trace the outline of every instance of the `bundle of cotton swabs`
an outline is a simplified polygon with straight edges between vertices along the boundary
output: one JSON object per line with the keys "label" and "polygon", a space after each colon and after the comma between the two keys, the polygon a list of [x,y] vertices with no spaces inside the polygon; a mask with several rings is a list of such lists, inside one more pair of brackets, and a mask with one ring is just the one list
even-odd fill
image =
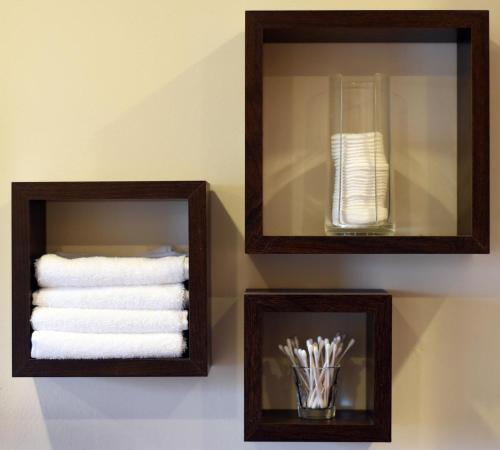
{"label": "bundle of cotton swabs", "polygon": [[297,337],[292,338],[287,338],[286,345],[279,345],[280,350],[289,360],[294,368],[299,369],[295,371],[303,386],[308,389],[307,401],[303,406],[310,408],[327,408],[332,388],[334,385],[334,368],[338,368],[346,354],[355,343],[355,339],[351,338],[345,345],[347,335],[342,335],[338,332],[331,341],[318,335],[316,343],[313,339],[306,340],[306,345],[307,351],[299,347],[300,343]]}

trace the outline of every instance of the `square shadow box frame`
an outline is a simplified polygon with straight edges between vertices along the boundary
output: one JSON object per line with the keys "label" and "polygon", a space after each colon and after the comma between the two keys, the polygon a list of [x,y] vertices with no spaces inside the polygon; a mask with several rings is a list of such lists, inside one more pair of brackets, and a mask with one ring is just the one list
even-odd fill
{"label": "square shadow box frame", "polygon": [[[292,441],[391,442],[391,393],[392,297],[384,290],[247,290],[245,297],[245,310],[244,391],[245,441]],[[307,420],[298,418],[296,409],[292,410],[262,409],[263,371],[263,317],[265,313],[308,312],[365,313],[367,317],[367,388],[369,397],[373,400],[373,407],[365,410],[337,410],[336,418],[329,420]]]}
{"label": "square shadow box frame", "polygon": [[[56,376],[65,377],[80,376],[206,376],[209,370],[210,344],[208,269],[209,254],[208,247],[208,184],[204,181],[141,181],[135,182],[17,182],[12,184],[12,373],[14,377],[33,377]],[[46,252],[46,202],[64,201],[68,202],[111,200],[180,200],[188,200],[189,288],[190,294],[189,313],[188,349],[184,357],[176,358],[86,359],[45,360],[31,358],[31,296],[37,285],[34,273],[34,262]]]}
{"label": "square shadow box frame", "polygon": [[[245,253],[328,253],[365,254],[394,253],[489,253],[489,11],[421,11],[246,11],[245,145],[246,149],[245,214]],[[263,57],[264,45],[268,43],[336,43],[389,43],[393,42],[456,43],[457,50],[457,235],[443,236],[278,236],[263,234]]]}

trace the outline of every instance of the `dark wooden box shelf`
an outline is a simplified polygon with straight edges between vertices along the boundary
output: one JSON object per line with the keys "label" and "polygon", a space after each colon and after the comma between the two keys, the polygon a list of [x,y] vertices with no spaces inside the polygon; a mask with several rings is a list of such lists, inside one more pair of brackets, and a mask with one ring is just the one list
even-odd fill
{"label": "dark wooden box shelf", "polygon": [[[245,246],[248,253],[489,253],[489,11],[437,11],[247,11],[246,17],[246,206]],[[457,109],[457,161],[456,180],[457,232],[453,235],[425,235],[365,236],[275,235],[265,234],[263,221],[264,159],[263,83],[264,67],[263,55],[265,44],[336,43],[456,43]]]}
{"label": "dark wooden box shelf", "polygon": [[[208,287],[208,184],[204,181],[150,181],[144,182],[30,182],[12,183],[12,376],[27,376],[32,377],[53,376],[206,376],[209,370],[210,344],[210,323]],[[111,359],[93,360],[44,360],[31,358],[31,296],[37,285],[34,275],[34,261],[46,252],[46,202],[64,201],[69,202],[105,200],[187,200],[188,205],[189,277],[189,289],[190,293],[189,310],[188,351],[184,358]]]}
{"label": "dark wooden box shelf", "polygon": [[[391,441],[391,393],[392,297],[383,290],[354,291],[350,290],[246,290],[245,299],[245,441],[322,441],[387,442]],[[337,410],[336,418],[329,421],[298,419],[296,410],[263,409],[262,401],[263,385],[263,347],[264,335],[263,331],[264,315],[270,313],[359,313],[366,314],[367,388],[371,405],[364,410]]]}

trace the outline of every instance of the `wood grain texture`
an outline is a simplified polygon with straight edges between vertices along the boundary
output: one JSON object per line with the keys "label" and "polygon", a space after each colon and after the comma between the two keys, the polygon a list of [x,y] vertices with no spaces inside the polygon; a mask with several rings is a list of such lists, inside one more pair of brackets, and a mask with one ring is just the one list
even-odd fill
{"label": "wood grain texture", "polygon": [[[244,354],[245,366],[244,394],[245,398],[245,441],[322,441],[389,442],[391,438],[391,385],[392,325],[392,297],[383,290],[363,290],[358,292],[351,290],[286,290],[248,290],[245,295],[245,316],[244,320],[245,350]],[[269,312],[358,312],[367,314],[367,335],[369,341],[367,347],[367,359],[372,367],[367,368],[368,382],[372,387],[373,409],[362,411],[339,411],[336,420],[326,422],[297,419],[297,411],[281,410],[262,410],[262,381],[263,315]]]}
{"label": "wood grain texture", "polygon": [[297,417],[297,410],[264,410],[258,433],[264,435],[266,441],[270,441],[331,442],[367,442],[384,441],[383,436],[376,438],[373,418],[373,413],[369,411],[349,410],[338,410],[334,419],[328,421],[314,420],[305,420]]}
{"label": "wood grain texture", "polygon": [[467,126],[472,120],[472,69],[471,46],[471,38],[470,29],[460,31],[457,42],[457,72],[461,74],[457,79],[457,130],[458,134],[457,143],[457,185],[461,187],[457,192],[457,233],[461,235],[472,235],[472,170],[473,166],[472,161],[472,128]]}
{"label": "wood grain texture", "polygon": [[[66,182],[12,183],[12,376],[42,377],[47,376],[80,376],[204,376],[208,375],[210,356],[210,329],[208,223],[208,184],[204,181],[154,181],[150,182]],[[45,213],[47,201],[119,200],[162,200],[187,199],[189,219],[189,288],[190,292],[188,337],[189,347],[185,357],[177,358],[114,359],[98,360],[40,360],[31,358],[31,293],[37,288],[33,262],[46,252],[46,220]]]}
{"label": "wood grain texture", "polygon": [[[245,134],[246,150],[245,165],[245,253],[343,253],[347,254],[392,253],[489,253],[489,48],[489,11],[246,11],[246,33]],[[458,205],[457,236],[268,236],[263,234],[263,66],[262,56],[264,44],[281,42],[457,42],[457,106],[457,138],[458,144],[457,175],[457,199]]]}
{"label": "wood grain texture", "polygon": [[245,46],[245,146],[246,150],[245,159],[245,243],[248,254],[248,249],[258,245],[259,240],[263,234],[263,154],[262,150],[263,136],[263,31],[256,14],[246,12]]}

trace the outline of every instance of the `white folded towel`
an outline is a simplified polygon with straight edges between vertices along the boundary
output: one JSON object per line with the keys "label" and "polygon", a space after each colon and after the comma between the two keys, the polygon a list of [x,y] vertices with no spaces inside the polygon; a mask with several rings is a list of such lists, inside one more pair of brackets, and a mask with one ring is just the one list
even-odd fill
{"label": "white folded towel", "polygon": [[33,310],[31,318],[32,326],[34,330],[60,331],[81,333],[173,333],[186,330],[188,326],[187,311],[162,311],[120,310],[53,308],[36,306]]}
{"label": "white folded towel", "polygon": [[72,333],[53,331],[35,331],[32,335],[31,357],[37,359],[94,359],[117,358],[164,358],[181,356],[186,346],[183,336],[179,333],[145,334],[100,334]]}
{"label": "white folded towel", "polygon": [[158,285],[180,283],[189,278],[188,256],[169,256],[157,258],[129,257],[88,257],[71,259],[52,254],[46,254],[35,262],[37,280],[40,287],[93,287],[118,286]]}
{"label": "white folded towel", "polygon": [[141,310],[183,310],[188,302],[188,293],[183,284],[171,284],[173,285],[153,286],[102,287],[78,288],[43,288],[33,293],[33,305],[54,308],[108,309]]}

